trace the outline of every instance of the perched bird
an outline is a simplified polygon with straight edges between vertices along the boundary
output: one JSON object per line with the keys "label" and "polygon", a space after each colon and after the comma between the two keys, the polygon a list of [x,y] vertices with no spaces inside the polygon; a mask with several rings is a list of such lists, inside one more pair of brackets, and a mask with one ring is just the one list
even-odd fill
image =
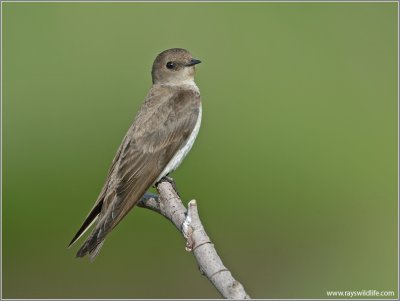
{"label": "perched bird", "polygon": [[82,257],[88,254],[91,260],[95,258],[103,244],[106,237],[110,232],[140,200],[149,188],[178,167],[193,145],[200,128],[202,111],[200,93],[198,88],[194,81],[195,65],[202,62],[194,58],[187,50],[178,48],[172,48],[164,51],[157,56],[153,64],[151,73],[153,84],[133,122],[125,136],[113,160],[104,185],[97,200],[80,228],[68,246],[76,242],[95,221],[96,225],[77,253],[77,257]]}

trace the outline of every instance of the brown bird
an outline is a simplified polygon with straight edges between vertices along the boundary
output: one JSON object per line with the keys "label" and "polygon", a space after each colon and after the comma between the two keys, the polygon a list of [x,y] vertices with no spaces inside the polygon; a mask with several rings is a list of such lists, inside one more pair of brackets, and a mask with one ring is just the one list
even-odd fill
{"label": "brown bird", "polygon": [[77,257],[82,257],[88,254],[93,261],[103,244],[106,237],[125,216],[137,203],[151,186],[176,169],[190,150],[200,129],[202,111],[200,93],[194,81],[195,65],[202,61],[193,58],[187,50],[178,48],[163,51],[157,56],[152,66],[152,78],[153,84],[146,98],[122,142],[114,158],[104,185],[97,200],[80,228],[68,246],[70,246],[85,233],[92,224],[97,221],[96,225],[77,253]]}

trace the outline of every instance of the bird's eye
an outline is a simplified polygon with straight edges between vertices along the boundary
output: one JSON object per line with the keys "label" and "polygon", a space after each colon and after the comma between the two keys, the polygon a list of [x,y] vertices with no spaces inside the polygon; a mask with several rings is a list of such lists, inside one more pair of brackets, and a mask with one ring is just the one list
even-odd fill
{"label": "bird's eye", "polygon": [[174,64],[173,62],[167,62],[166,67],[169,69],[173,69],[175,65]]}

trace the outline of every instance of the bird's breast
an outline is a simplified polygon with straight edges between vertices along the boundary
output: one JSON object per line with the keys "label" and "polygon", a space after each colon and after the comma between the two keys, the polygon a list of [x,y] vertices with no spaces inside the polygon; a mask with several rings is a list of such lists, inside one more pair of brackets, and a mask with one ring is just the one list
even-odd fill
{"label": "bird's breast", "polygon": [[171,172],[177,169],[191,149],[199,132],[200,127],[201,123],[202,113],[202,107],[200,103],[199,111],[197,119],[195,126],[190,135],[187,141],[178,151],[172,158],[164,169],[163,171],[157,179],[156,182],[157,182],[162,178],[167,175]]}

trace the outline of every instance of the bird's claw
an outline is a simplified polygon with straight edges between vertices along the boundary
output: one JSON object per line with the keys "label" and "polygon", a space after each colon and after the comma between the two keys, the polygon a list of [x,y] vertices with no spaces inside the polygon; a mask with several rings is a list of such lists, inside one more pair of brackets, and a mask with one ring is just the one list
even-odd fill
{"label": "bird's claw", "polygon": [[156,187],[162,182],[167,182],[171,184],[174,190],[180,198],[180,195],[178,191],[177,192],[177,187],[175,182],[173,178],[168,176],[165,176],[159,180],[155,185]]}

